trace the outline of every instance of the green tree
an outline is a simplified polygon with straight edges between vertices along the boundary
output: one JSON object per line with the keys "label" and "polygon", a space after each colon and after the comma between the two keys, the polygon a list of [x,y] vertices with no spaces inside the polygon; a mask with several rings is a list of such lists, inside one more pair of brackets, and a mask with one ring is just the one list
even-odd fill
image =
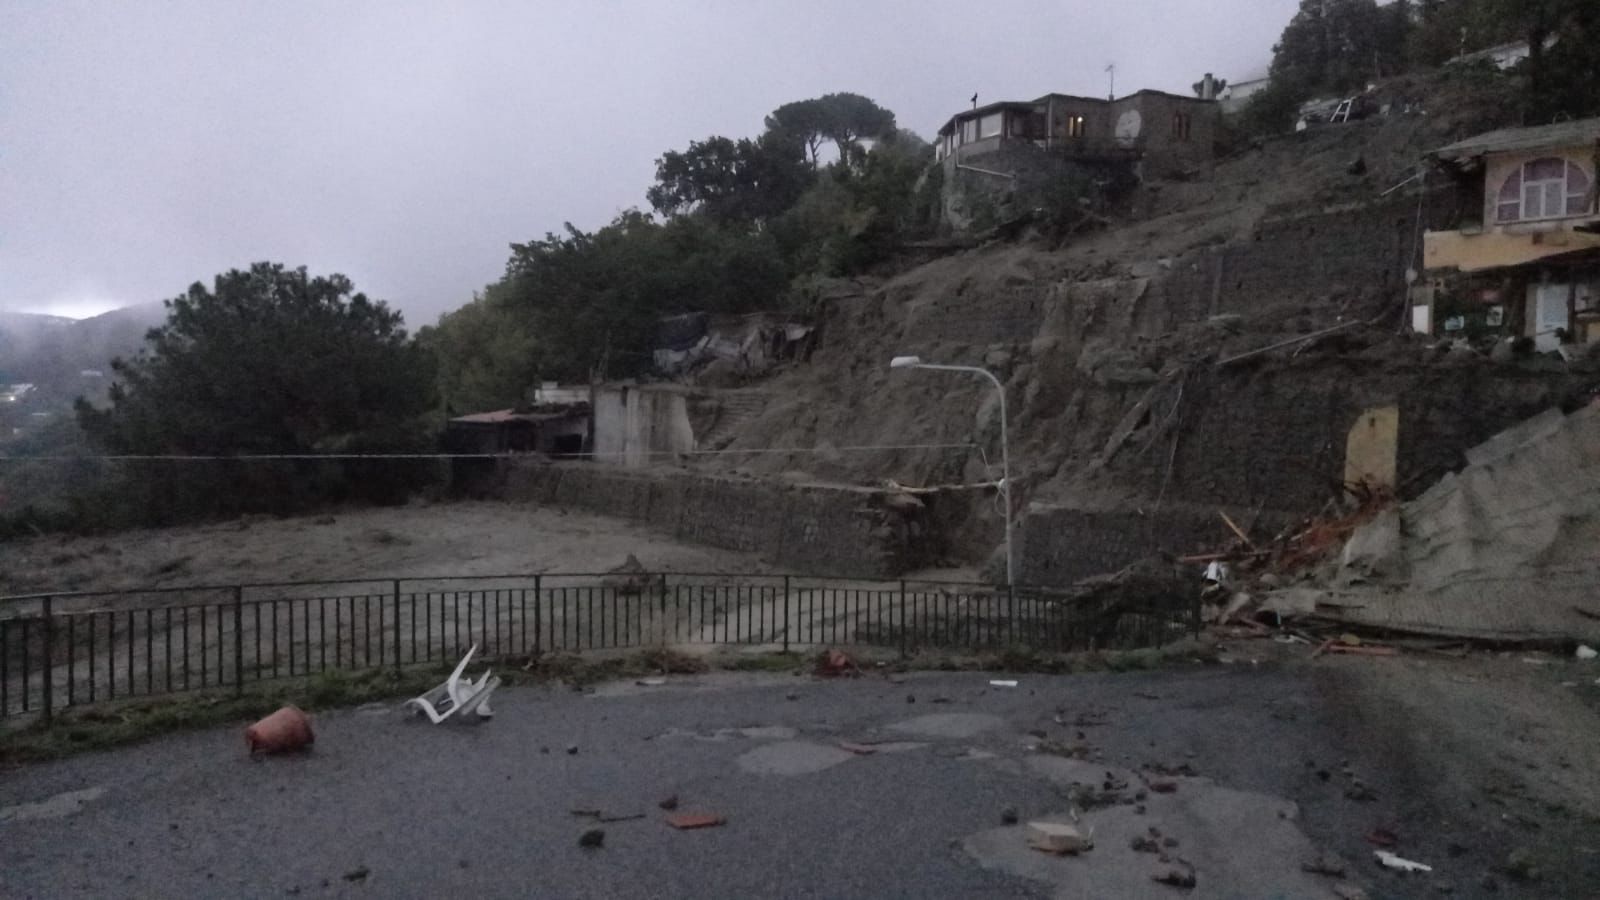
{"label": "green tree", "polygon": [[791,146],[778,136],[766,136],[755,141],[714,136],[704,141],[692,142],[686,152],[669,151],[657,160],[656,182],[647,192],[647,199],[656,211],[669,216],[699,211],[721,222],[763,222],[788,208],[814,177],[803,161],[794,157]]}
{"label": "green tree", "polygon": [[840,160],[846,162],[859,158],[856,152],[862,139],[876,140],[897,130],[894,114],[866,97],[855,93],[841,92],[807,100],[791,102],[779,107],[766,117],[766,126],[769,134],[787,139],[804,148],[806,158],[815,169],[819,163],[818,156],[821,146],[828,141],[835,144]]}
{"label": "green tree", "polygon": [[[211,289],[199,283],[167,303],[167,321],[149,332],[145,349],[132,359],[115,361],[109,408],[99,409],[80,399],[77,406],[78,421],[93,444],[119,454],[228,456],[409,450],[431,445],[435,375],[429,355],[407,337],[400,314],[356,291],[344,275],[309,277],[305,268],[289,269],[280,264],[259,263],[217,276]],[[147,493],[175,498],[161,514],[174,518],[201,511],[228,512],[251,508],[274,508],[313,498],[322,487],[358,493],[377,484],[356,485],[355,467],[311,470],[308,466],[185,466],[160,462],[139,475]],[[388,469],[384,496],[399,488],[399,469]],[[339,488],[341,470],[350,482]]]}

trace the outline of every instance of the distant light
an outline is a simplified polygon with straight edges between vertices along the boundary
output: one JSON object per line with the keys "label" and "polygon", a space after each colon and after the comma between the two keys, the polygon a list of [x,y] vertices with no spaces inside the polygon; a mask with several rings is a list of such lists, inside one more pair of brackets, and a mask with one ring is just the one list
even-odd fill
{"label": "distant light", "polygon": [[892,359],[890,363],[890,368],[894,369],[915,367],[921,365],[921,359],[917,356],[897,356]]}

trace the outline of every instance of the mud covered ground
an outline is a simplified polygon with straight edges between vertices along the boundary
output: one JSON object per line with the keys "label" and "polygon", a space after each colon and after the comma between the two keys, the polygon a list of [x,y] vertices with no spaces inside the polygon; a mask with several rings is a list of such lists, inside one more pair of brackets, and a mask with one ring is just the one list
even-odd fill
{"label": "mud covered ground", "polygon": [[[611,683],[586,694],[560,688],[501,690],[495,719],[477,726],[434,728],[380,705],[321,716],[313,754],[251,763],[234,728],[170,736],[143,746],[19,769],[0,780],[0,859],[6,896],[472,896],[1292,897],[1546,897],[1588,896],[1600,873],[1592,665],[1505,657],[1306,660],[1261,641],[1227,648],[1233,664],[1124,675],[1017,676],[1017,688],[991,687],[989,673],[935,674],[820,681],[803,676],[684,675],[659,686]],[[1028,820],[1070,821],[1074,812],[1096,846],[1080,857],[1048,857],[1024,846]],[[673,831],[657,802],[676,795],[680,812],[718,813],[727,824],[702,831]],[[1404,876],[1379,867],[1369,835],[1434,871]],[[581,849],[577,837],[597,823],[572,809],[635,817],[603,824],[604,846]],[[1153,880],[1175,868],[1195,875],[1188,891]],[[1315,858],[1339,876],[1304,871]]]}
{"label": "mud covered ground", "polygon": [[400,507],[355,509],[322,515],[283,518],[253,517],[207,525],[137,530],[101,537],[50,536],[0,544],[0,595],[60,589],[89,590],[312,580],[368,579],[536,573],[548,571],[590,573],[609,571],[634,554],[650,571],[757,572],[766,570],[754,555],[690,546],[624,521],[576,513],[491,502],[417,503]]}

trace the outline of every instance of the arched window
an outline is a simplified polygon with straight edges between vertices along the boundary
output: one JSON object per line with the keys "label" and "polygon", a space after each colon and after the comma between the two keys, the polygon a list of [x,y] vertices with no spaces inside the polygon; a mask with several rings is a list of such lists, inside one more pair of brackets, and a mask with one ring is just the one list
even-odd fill
{"label": "arched window", "polygon": [[1526,163],[1507,178],[1497,196],[1496,221],[1501,223],[1577,216],[1589,212],[1591,179],[1581,167],[1569,161],[1554,157],[1539,159]]}

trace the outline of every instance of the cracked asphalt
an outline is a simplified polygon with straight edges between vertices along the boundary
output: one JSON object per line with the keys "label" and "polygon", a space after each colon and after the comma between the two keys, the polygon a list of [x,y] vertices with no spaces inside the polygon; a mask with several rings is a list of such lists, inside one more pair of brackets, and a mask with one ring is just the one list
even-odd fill
{"label": "cracked asphalt", "polygon": [[[7,897],[921,897],[1329,897],[1358,884],[1372,897],[1433,894],[1443,878],[1458,896],[1558,896],[1509,884],[1479,885],[1483,859],[1446,857],[1449,812],[1424,783],[1390,780],[1360,753],[1371,737],[1322,700],[1317,677],[1292,667],[1263,666],[1064,676],[1017,675],[1018,688],[990,687],[991,673],[931,674],[822,681],[800,676],[719,674],[671,677],[665,685],[610,684],[582,693],[560,687],[504,688],[494,696],[495,719],[480,724],[433,726],[382,705],[318,716],[316,749],[308,755],[250,761],[239,727],[172,735],[133,747],[22,768],[0,775],[0,895]],[[1026,848],[1028,820],[1070,821],[1075,808],[1096,846],[1082,857],[1056,858]],[[1362,837],[1379,822],[1415,839],[1396,850],[1434,863],[1430,876],[1400,876],[1377,867]],[[676,795],[679,811],[726,816],[723,826],[684,832],[667,826],[657,801]],[[1342,877],[1306,873],[1301,863],[1327,852],[1347,870]],[[1198,886],[1186,891],[1153,880],[1174,868],[1191,870]],[[1351,800],[1350,785],[1370,763],[1365,784],[1377,799]],[[581,848],[578,836],[593,826],[606,830],[602,848]],[[1143,852],[1131,846],[1153,826],[1165,842]],[[572,809],[636,818],[599,824]],[[1001,823],[1009,806],[1022,823]]]}

